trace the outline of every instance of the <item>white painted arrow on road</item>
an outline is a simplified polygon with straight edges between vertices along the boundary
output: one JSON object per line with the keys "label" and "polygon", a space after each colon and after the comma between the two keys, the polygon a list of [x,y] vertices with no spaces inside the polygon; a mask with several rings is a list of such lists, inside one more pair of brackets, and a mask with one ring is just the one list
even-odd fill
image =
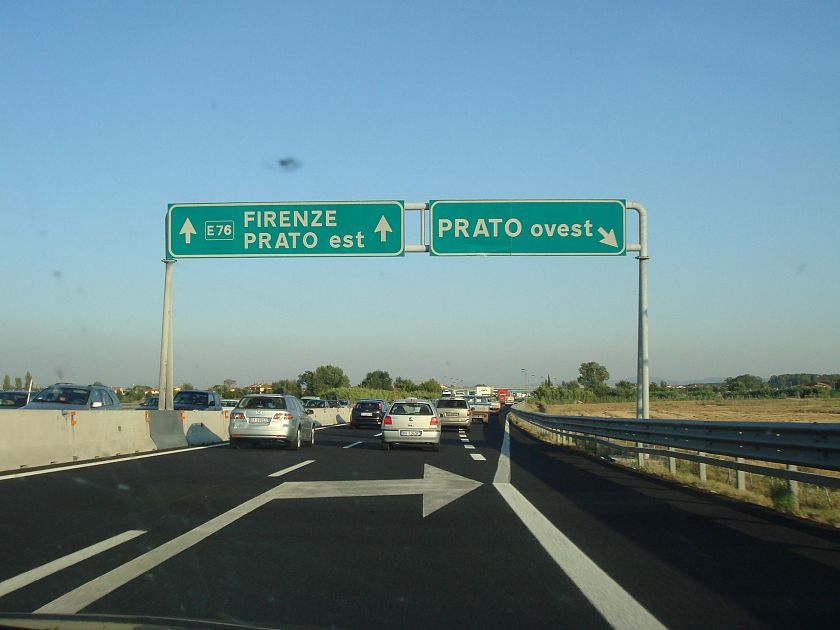
{"label": "white painted arrow on road", "polygon": [[616,239],[615,233],[613,229],[610,229],[608,233],[604,228],[600,227],[599,226],[598,231],[603,237],[600,242],[613,247],[619,247]]}
{"label": "white painted arrow on road", "polygon": [[385,242],[387,237],[387,233],[393,231],[385,216],[382,215],[374,231],[380,234],[381,242]]}
{"label": "white painted arrow on road", "polygon": [[185,240],[186,244],[190,244],[191,240],[191,236],[196,234],[194,227],[188,217],[184,223],[179,233],[180,234],[185,236]]}
{"label": "white painted arrow on road", "polygon": [[444,506],[479,487],[481,483],[441,469],[425,464],[423,479],[324,481],[288,482],[276,488],[273,494],[274,499],[334,498],[343,497],[362,497],[408,495],[421,494],[423,498],[423,518]]}
{"label": "white painted arrow on road", "polygon": [[[36,614],[74,614],[125,584],[137,578],[227,526],[276,499],[295,499],[422,494],[424,517],[482,485],[481,483],[425,464],[423,479],[326,481],[310,482],[287,482],[270,489],[170,540],[97,577],[53,600],[35,611]],[[288,467],[275,475],[285,474],[313,461]]]}

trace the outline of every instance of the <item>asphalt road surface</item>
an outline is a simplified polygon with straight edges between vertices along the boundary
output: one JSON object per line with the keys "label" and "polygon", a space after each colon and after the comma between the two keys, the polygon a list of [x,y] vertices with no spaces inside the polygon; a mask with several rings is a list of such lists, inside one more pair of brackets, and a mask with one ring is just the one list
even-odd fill
{"label": "asphalt road surface", "polygon": [[152,616],[222,621],[278,627],[403,628],[458,627],[505,628],[692,628],[831,627],[840,619],[840,534],[836,531],[640,475],[606,462],[539,443],[512,426],[506,439],[504,414],[464,435],[446,431],[439,453],[409,447],[382,452],[376,430],[320,429],[316,446],[295,452],[281,449],[210,447],[76,468],[60,467],[46,474],[0,478],[0,624],[4,613]]}

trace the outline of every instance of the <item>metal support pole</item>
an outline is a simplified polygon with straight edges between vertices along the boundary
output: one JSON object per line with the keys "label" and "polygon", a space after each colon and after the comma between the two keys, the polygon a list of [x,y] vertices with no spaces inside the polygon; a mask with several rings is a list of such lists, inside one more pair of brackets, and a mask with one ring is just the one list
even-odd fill
{"label": "metal support pole", "polygon": [[165,263],[165,275],[163,309],[160,362],[158,410],[172,409],[172,389],[173,385],[171,381],[172,345],[172,287],[173,265],[177,260],[168,258],[161,261]]}
{"label": "metal support pole", "polygon": [[646,210],[644,206],[635,202],[628,202],[626,208],[637,211],[639,218],[639,254],[636,258],[639,262],[639,298],[638,319],[637,396],[636,415],[637,419],[649,419],[649,357],[648,334],[647,263],[649,259],[647,241],[647,223]]}

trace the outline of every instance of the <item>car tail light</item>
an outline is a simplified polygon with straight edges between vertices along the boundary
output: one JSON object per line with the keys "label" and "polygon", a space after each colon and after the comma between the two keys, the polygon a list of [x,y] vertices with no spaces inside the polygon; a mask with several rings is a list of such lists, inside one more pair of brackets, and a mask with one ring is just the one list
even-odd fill
{"label": "car tail light", "polygon": [[230,417],[231,420],[244,420],[245,418],[245,413],[240,411],[233,411],[235,412],[231,412]]}
{"label": "car tail light", "polygon": [[381,403],[377,403],[377,410],[381,412],[382,410],[382,405]]}
{"label": "car tail light", "polygon": [[437,417],[435,416],[433,416],[430,421],[430,426],[438,426],[439,422]]}
{"label": "car tail light", "polygon": [[392,425],[392,420],[390,415],[387,415],[384,420],[384,424],[387,425]]}
{"label": "car tail light", "polygon": [[274,414],[273,419],[276,420],[287,420],[287,421],[292,419],[292,414],[288,412],[279,412]]}

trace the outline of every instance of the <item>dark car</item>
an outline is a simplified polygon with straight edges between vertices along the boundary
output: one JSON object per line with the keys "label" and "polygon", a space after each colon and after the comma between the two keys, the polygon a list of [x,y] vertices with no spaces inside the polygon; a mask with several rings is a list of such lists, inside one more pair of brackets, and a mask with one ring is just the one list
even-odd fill
{"label": "dark car", "polygon": [[139,410],[157,410],[159,406],[159,396],[150,396],[136,407]]}
{"label": "dark car", "polygon": [[109,387],[98,385],[79,385],[68,383],[56,383],[39,392],[23,409],[77,409],[118,410],[122,408],[117,396]]}
{"label": "dark car", "polygon": [[388,404],[386,401],[379,399],[364,399],[356,402],[351,411],[350,425],[354,428],[365,426],[372,426],[380,429],[383,418],[387,415]]}
{"label": "dark car", "polygon": [[[25,391],[0,391],[0,409],[8,409],[19,408],[27,404],[29,397],[29,392]],[[32,394],[34,397],[35,393]]]}
{"label": "dark car", "polygon": [[217,392],[204,390],[182,390],[175,395],[173,401],[175,410],[222,410],[221,398]]}

